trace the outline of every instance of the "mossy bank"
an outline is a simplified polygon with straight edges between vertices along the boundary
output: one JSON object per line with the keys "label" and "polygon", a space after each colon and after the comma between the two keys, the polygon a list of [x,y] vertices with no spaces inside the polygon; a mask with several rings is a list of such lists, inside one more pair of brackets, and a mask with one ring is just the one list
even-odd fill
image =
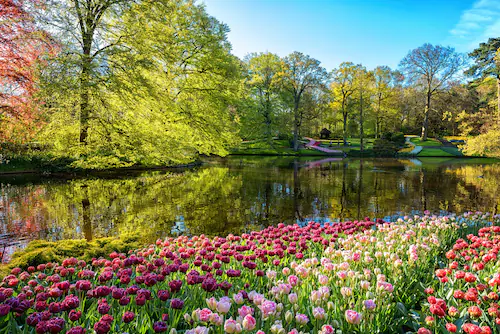
{"label": "mossy bank", "polygon": [[18,267],[25,269],[30,266],[36,266],[40,264],[51,262],[56,262],[61,263],[65,258],[74,257],[82,260],[89,261],[94,258],[105,257],[114,251],[121,253],[127,253],[132,250],[137,249],[147,243],[140,236],[128,234],[117,238],[109,237],[101,238],[90,241],[84,239],[72,240],[64,240],[53,242],[41,240],[36,240],[29,243],[26,248],[19,250],[13,254],[11,261],[7,264],[0,265],[0,279],[8,274],[12,268]]}

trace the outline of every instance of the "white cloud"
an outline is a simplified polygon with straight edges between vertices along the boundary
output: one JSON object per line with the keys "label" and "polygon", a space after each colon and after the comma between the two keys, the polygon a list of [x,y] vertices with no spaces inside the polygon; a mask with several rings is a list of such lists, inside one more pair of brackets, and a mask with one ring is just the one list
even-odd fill
{"label": "white cloud", "polygon": [[475,48],[478,47],[479,43],[484,42],[493,37],[500,37],[500,0],[478,0],[473,4],[472,8],[465,10],[462,14],[459,21],[454,28],[449,31],[450,35],[448,41],[451,45],[455,46],[458,51],[470,51]]}

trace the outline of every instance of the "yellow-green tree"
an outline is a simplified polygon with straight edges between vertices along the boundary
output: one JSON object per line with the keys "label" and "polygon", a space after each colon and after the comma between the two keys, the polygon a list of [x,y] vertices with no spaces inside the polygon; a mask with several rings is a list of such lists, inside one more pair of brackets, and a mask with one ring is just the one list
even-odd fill
{"label": "yellow-green tree", "polygon": [[[55,80],[47,79],[47,107],[50,111],[48,125],[39,137],[53,146],[56,154],[76,159],[76,166],[91,168],[116,166],[177,164],[191,161],[201,154],[225,155],[229,146],[235,144],[235,102],[241,88],[241,71],[238,60],[230,53],[231,46],[227,40],[228,27],[207,14],[203,6],[195,4],[191,1],[147,1],[133,2],[103,0],[99,2],[89,1],[92,6],[78,7],[78,0],[71,0],[72,7],[58,15],[68,21],[72,14],[79,18],[81,10],[91,16],[93,6],[102,11],[102,16],[89,27],[90,31],[101,22],[103,26],[101,30],[95,32],[94,45],[101,46],[101,40],[109,42],[92,53],[91,76],[81,72],[85,62],[77,61],[76,72],[68,70],[61,76],[53,76],[69,83],[78,90],[67,89],[67,94],[52,95],[48,93],[58,90]],[[54,73],[68,64],[72,59],[64,58],[60,60],[61,66],[54,66]],[[110,9],[106,12],[101,2],[106,2]],[[86,50],[80,58],[84,60],[88,58]]]}

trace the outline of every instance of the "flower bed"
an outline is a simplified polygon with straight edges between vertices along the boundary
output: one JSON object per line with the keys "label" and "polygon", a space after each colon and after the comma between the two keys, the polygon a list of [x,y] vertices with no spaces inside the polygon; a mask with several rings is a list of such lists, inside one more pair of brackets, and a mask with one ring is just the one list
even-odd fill
{"label": "flower bed", "polygon": [[500,263],[497,256],[500,249],[500,225],[480,228],[478,235],[469,234],[465,239],[458,239],[451,249],[446,254],[447,261],[446,266],[435,271],[437,286],[431,286],[426,291],[429,295],[421,318],[425,317],[419,333],[445,332],[479,334],[499,333],[500,325],[499,293],[500,277]]}
{"label": "flower bed", "polygon": [[[61,264],[49,263],[27,268],[16,268],[4,278],[0,288],[0,333],[84,333],[152,333],[156,332],[205,333],[333,333],[337,332],[350,333],[395,332],[417,330],[421,325],[420,318],[412,316],[411,309],[419,309],[425,296],[421,282],[429,285],[434,282],[434,270],[439,264],[439,259],[456,240],[493,220],[490,216],[469,216],[454,217],[407,217],[392,223],[365,221],[346,222],[330,225],[311,223],[304,227],[279,225],[257,232],[235,236],[209,238],[204,236],[169,238],[128,254],[111,253],[108,258],[93,259],[90,263],[74,258],[65,259]],[[494,217],[495,223],[500,223],[499,217]],[[425,303],[423,312],[428,311]]]}

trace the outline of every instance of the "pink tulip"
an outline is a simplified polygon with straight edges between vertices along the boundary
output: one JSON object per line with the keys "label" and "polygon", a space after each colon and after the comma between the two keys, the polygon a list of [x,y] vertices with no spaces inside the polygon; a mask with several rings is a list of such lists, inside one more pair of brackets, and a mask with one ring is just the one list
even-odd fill
{"label": "pink tulip", "polygon": [[323,308],[319,307],[313,309],[313,316],[315,319],[324,320],[325,318],[325,310]]}
{"label": "pink tulip", "polygon": [[243,329],[246,330],[250,331],[256,328],[256,320],[252,315],[248,314],[243,318],[242,325]]}
{"label": "pink tulip", "polygon": [[346,310],[345,312],[345,316],[346,320],[348,323],[357,325],[360,324],[361,320],[361,314],[353,310]]}
{"label": "pink tulip", "polygon": [[208,299],[206,299],[207,306],[208,304],[209,309],[214,310],[215,310],[217,306],[217,302],[216,298],[212,297]]}
{"label": "pink tulip", "polygon": [[238,313],[241,318],[243,318],[247,315],[253,315],[254,311],[254,309],[248,306],[244,305],[238,309]]}
{"label": "pink tulip", "polygon": [[296,304],[298,300],[298,297],[296,293],[290,293],[288,296],[289,302],[292,304]]}
{"label": "pink tulip", "polygon": [[240,333],[242,330],[242,328],[240,324],[231,318],[227,320],[226,320],[224,324],[224,331],[227,333]]}
{"label": "pink tulip", "polygon": [[232,304],[228,301],[226,300],[222,300],[217,303],[216,308],[217,312],[224,314],[226,314],[229,312],[231,305]]}
{"label": "pink tulip", "polygon": [[259,306],[259,308],[261,311],[264,318],[268,318],[270,316],[274,315],[276,311],[276,308],[277,306],[275,302],[267,300],[264,300]]}
{"label": "pink tulip", "polygon": [[295,317],[296,320],[298,324],[303,325],[307,324],[309,321],[309,320],[307,316],[308,315],[297,313]]}

